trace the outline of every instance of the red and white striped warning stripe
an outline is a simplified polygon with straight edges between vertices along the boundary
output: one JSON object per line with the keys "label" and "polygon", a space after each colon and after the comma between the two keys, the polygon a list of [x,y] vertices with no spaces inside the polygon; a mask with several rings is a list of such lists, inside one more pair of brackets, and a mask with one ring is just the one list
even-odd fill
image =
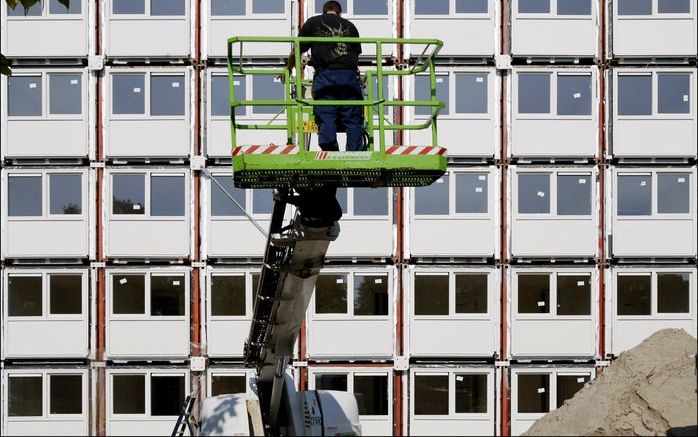
{"label": "red and white striped warning stripe", "polygon": [[446,149],[441,147],[431,146],[391,146],[386,149],[386,154],[391,155],[443,155],[446,153]]}
{"label": "red and white striped warning stripe", "polygon": [[289,154],[294,154],[298,152],[298,147],[294,145],[268,145],[264,146],[256,145],[245,145],[235,147],[232,152],[232,156],[236,156],[242,154],[264,154],[268,155]]}

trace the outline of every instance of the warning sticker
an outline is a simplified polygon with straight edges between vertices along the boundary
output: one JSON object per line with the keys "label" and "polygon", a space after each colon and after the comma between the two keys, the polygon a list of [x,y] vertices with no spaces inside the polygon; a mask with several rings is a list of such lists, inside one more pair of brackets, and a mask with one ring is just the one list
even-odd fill
{"label": "warning sticker", "polygon": [[133,90],[134,93],[141,93],[141,88],[139,87],[134,87]]}
{"label": "warning sticker", "polygon": [[344,279],[342,278],[338,278],[337,280],[336,278],[336,283],[341,284],[345,283],[344,282]]}
{"label": "warning sticker", "polygon": [[538,388],[537,391],[539,393],[544,393],[546,391],[545,388]]}
{"label": "warning sticker", "polygon": [[574,93],[573,96],[574,99],[578,99],[581,98],[581,93]]}
{"label": "warning sticker", "polygon": [[308,121],[304,121],[303,126],[304,133],[317,133],[318,131],[318,126],[315,122],[311,120],[306,120]]}
{"label": "warning sticker", "polygon": [[480,83],[484,82],[484,78],[482,77],[477,77],[476,80],[476,82]]}
{"label": "warning sticker", "polygon": [[30,83],[29,86],[30,89],[36,88],[37,86],[37,84],[35,83]]}
{"label": "warning sticker", "polygon": [[537,196],[542,198],[543,197],[545,196],[545,193],[541,191],[538,191],[537,194]]}
{"label": "warning sticker", "polygon": [[482,187],[476,187],[475,190],[475,192],[481,193],[483,191]]}
{"label": "warning sticker", "polygon": [[173,88],[178,88],[180,87],[180,83],[178,82],[172,82],[171,85]]}
{"label": "warning sticker", "polygon": [[577,382],[580,383],[584,383],[584,381],[585,381],[583,377],[579,377],[578,379],[577,377]]}
{"label": "warning sticker", "polygon": [[127,279],[125,278],[123,278],[119,280],[119,283],[122,285],[127,283]]}
{"label": "warning sticker", "polygon": [[380,278],[376,278],[374,281],[374,283],[378,284],[382,284],[382,279]]}
{"label": "warning sticker", "polygon": [[540,308],[541,307],[545,306],[545,301],[538,301],[537,304]]}
{"label": "warning sticker", "polygon": [[71,79],[70,84],[72,85],[76,85],[78,84],[78,80],[76,79]]}
{"label": "warning sticker", "polygon": [[478,178],[478,180],[486,180],[486,175],[479,175]]}
{"label": "warning sticker", "polygon": [[132,209],[135,210],[139,210],[141,209],[141,205],[139,204],[134,204],[133,206],[132,204]]}
{"label": "warning sticker", "polygon": [[579,184],[586,184],[586,179],[584,178],[580,178],[578,181]]}

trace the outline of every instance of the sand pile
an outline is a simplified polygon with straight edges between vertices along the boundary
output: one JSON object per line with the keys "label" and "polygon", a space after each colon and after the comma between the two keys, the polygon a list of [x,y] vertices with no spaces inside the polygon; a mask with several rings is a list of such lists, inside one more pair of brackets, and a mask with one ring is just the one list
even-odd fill
{"label": "sand pile", "polygon": [[696,366],[696,339],[680,329],[666,329],[657,332],[634,348],[623,353],[590,384],[586,386],[560,408],[549,413],[535,423],[525,435],[665,435],[669,432],[685,431],[686,427],[695,426],[697,421]]}

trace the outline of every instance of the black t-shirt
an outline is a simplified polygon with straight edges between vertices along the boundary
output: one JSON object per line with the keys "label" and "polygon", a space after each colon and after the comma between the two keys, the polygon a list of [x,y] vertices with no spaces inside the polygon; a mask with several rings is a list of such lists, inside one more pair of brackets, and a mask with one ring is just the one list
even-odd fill
{"label": "black t-shirt", "polygon": [[[310,63],[318,72],[327,69],[345,69],[358,70],[358,57],[361,52],[361,45],[357,43],[302,43],[301,48],[302,53],[311,48],[312,52]],[[302,27],[299,33],[299,37],[359,37],[358,29],[349,21],[334,14],[325,14],[309,18]]]}

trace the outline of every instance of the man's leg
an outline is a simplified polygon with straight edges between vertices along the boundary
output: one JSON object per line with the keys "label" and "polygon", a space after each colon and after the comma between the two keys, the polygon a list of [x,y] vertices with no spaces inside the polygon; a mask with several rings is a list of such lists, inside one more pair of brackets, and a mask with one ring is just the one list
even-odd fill
{"label": "man's leg", "polygon": [[363,132],[363,107],[359,106],[345,106],[340,108],[338,117],[345,125],[347,137],[346,150],[349,151],[361,151],[365,150],[365,146]]}

